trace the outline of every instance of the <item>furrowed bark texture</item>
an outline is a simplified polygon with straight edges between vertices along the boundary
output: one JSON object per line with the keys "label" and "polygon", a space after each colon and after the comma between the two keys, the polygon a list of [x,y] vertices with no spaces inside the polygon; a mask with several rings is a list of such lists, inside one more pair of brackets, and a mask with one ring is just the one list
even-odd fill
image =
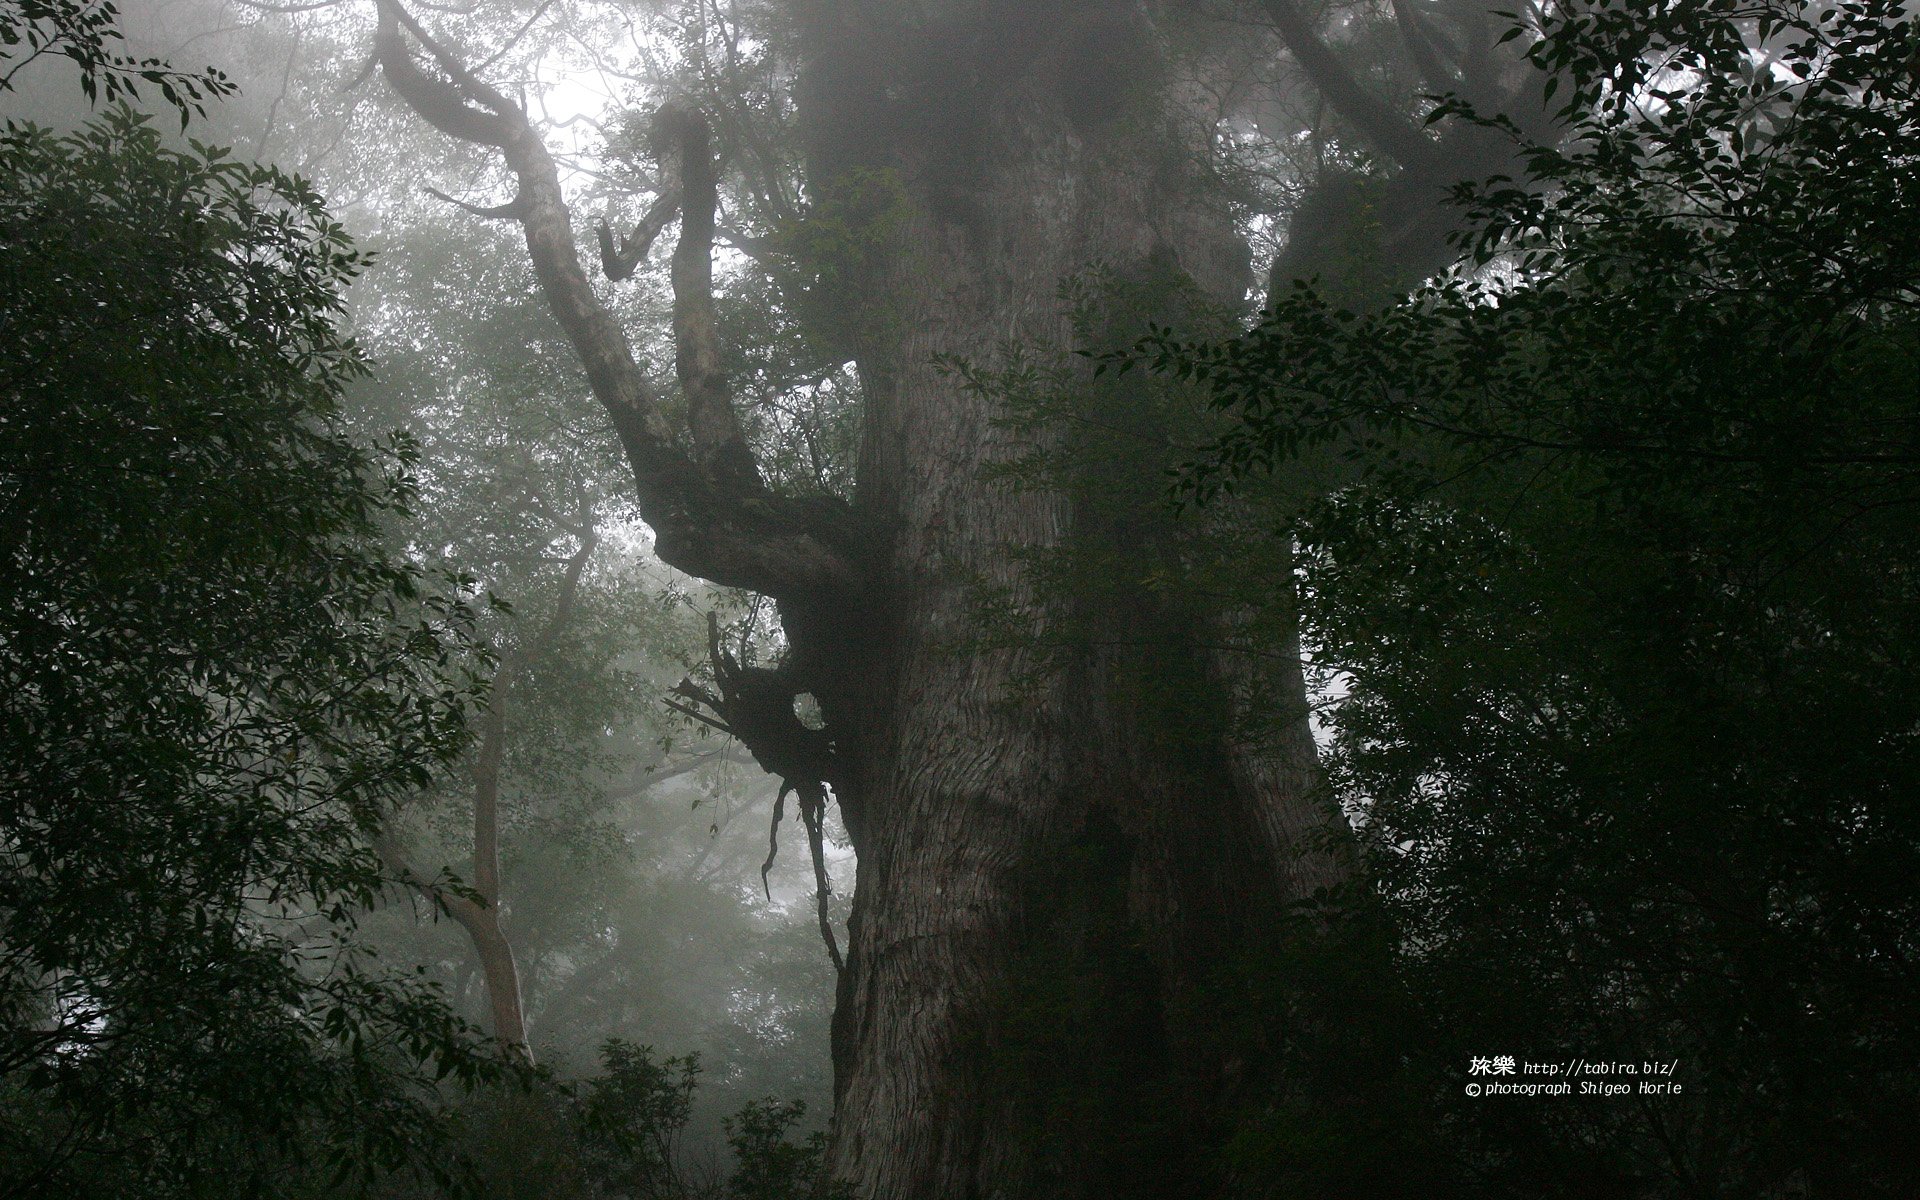
{"label": "furrowed bark texture", "polygon": [[[626,271],[674,202],[682,215],[674,261],[676,366],[690,419],[680,440],[617,324],[586,281],[554,164],[518,105],[465,73],[393,0],[381,0],[380,62],[394,88],[438,129],[498,150],[520,193],[488,214],[519,220],[543,288],[625,445],[660,556],[689,573],[774,596],[792,649],[778,669],[736,674],[761,699],[816,695],[828,736],[794,734],[799,722],[743,693],[700,701],[729,710],[757,759],[800,789],[830,784],[858,852],[858,880],[833,1032],[837,1104],[830,1166],[864,1200],[1011,1200],[1204,1194],[1193,1153],[1209,1145],[1233,1068],[1203,1038],[1205,994],[1285,909],[1350,869],[1325,836],[1341,824],[1322,802],[1296,644],[1194,599],[1097,589],[1067,600],[1038,589],[1025,556],[1076,545],[1146,553],[1154,537],[1071,491],[994,479],[1032,447],[1003,425],[1000,404],[939,365],[943,357],[992,366],[1017,342],[1072,344],[1059,285],[1100,263],[1123,272],[1167,263],[1230,303],[1247,285],[1246,251],[1204,175],[1211,148],[1204,91],[1180,82],[1171,49],[1193,17],[1172,4],[1087,0],[793,0],[805,54],[799,94],[812,203],[889,212],[829,285],[867,395],[856,501],[851,508],[771,495],[739,433],[712,333],[713,182],[703,120],[663,112],[663,140],[679,144],[678,198],[664,197],[631,240],[600,239],[609,275]],[[1404,171],[1382,193],[1322,188],[1322,206],[1378,229],[1382,253],[1416,264],[1444,251],[1426,208],[1476,139],[1462,134],[1458,155],[1369,100],[1290,4],[1267,0],[1278,33],[1333,106]],[[1341,223],[1322,219],[1323,236],[1291,243],[1275,275],[1310,274]],[[1433,73],[1471,67],[1421,47]],[[1209,697],[1198,717],[1178,697]]]}
{"label": "furrowed bark texture", "polygon": [[[897,12],[833,4],[811,14],[815,56],[801,98],[816,196],[863,172],[891,172],[913,213],[885,265],[866,283],[858,357],[868,402],[857,506],[888,531],[880,622],[847,659],[868,665],[836,722],[854,733],[852,775],[839,796],[858,850],[858,881],[835,1027],[837,1111],[831,1154],[836,1175],[873,1200],[1183,1194],[1195,1180],[1178,1147],[1195,1143],[1218,1090],[1217,1065],[1189,1056],[1174,1012],[1284,904],[1335,878],[1338,866],[1305,851],[1330,820],[1320,800],[1297,662],[1258,682],[1216,627],[1177,629],[1149,596],[1076,613],[1076,628],[1099,631],[1069,658],[984,637],[981,597],[998,596],[998,620],[1044,643],[1055,602],[1035,593],[1021,555],[1104,533],[1062,492],[994,481],[991,470],[1031,449],[996,423],[1005,413],[936,364],[945,355],[991,365],[1017,340],[1072,344],[1058,287],[1093,265],[1171,261],[1213,294],[1237,301],[1248,281],[1245,252],[1223,210],[1207,205],[1205,128],[1162,72],[1152,12],[1115,5],[983,5],[903,21]],[[1269,736],[1220,734],[1204,754],[1165,736],[1133,685],[1169,672],[1242,701],[1291,708],[1293,718]],[[1043,1127],[1082,1101],[1061,1091],[1112,1091],[1105,1101],[1176,1127],[1150,1154],[1131,1144],[1063,1145]],[[1072,1131],[1101,1130],[1128,1142],[1128,1117],[1111,1114]],[[1117,1068],[1058,1060],[1083,1053]]]}

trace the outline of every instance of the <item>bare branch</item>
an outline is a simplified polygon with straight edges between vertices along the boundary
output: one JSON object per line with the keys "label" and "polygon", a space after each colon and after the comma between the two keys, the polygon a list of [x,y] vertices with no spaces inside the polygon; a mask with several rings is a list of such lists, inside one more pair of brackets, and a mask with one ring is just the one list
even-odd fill
{"label": "bare branch", "polygon": [[1373,94],[1348,71],[1293,0],[1263,0],[1263,6],[1303,72],[1331,105],[1381,153],[1410,168],[1426,165],[1435,155],[1434,145],[1407,116]]}
{"label": "bare branch", "polygon": [[462,201],[432,186],[427,186],[422,189],[427,193],[445,202],[452,204],[466,212],[485,218],[519,220],[525,207],[519,197],[503,205],[491,206],[481,206]]}
{"label": "bare branch", "polygon": [[476,70],[484,71],[491,67],[512,50],[553,5],[554,0],[544,0],[514,34],[496,50],[494,54],[480,64]]}
{"label": "bare branch", "polygon": [[670,708],[703,723],[716,730],[729,736],[735,736],[733,730],[727,725],[706,715],[691,707],[669,698],[662,701]]}
{"label": "bare branch", "polygon": [[1442,52],[1428,24],[1407,0],[1397,0],[1392,4],[1397,27],[1411,59],[1426,85],[1437,93],[1444,93],[1461,88],[1461,80],[1443,61]]}
{"label": "bare branch", "polygon": [[713,294],[712,254],[718,194],[710,126],[703,116],[687,104],[663,104],[656,117],[655,138],[663,157],[677,160],[681,206],[680,235],[672,258],[673,322],[677,373],[688,407],[689,423],[696,454],[709,469],[759,485],[759,472],[739,425],[721,356]]}
{"label": "bare branch", "polygon": [[601,254],[603,272],[609,280],[619,282],[629,278],[645,258],[653,244],[679,211],[679,196],[670,190],[659,197],[641,219],[630,236],[616,236],[605,219],[597,222],[596,231]]}
{"label": "bare branch", "polygon": [[[441,131],[462,140],[504,148],[511,131],[505,113],[483,111],[468,105],[463,88],[430,75],[415,62],[400,33],[402,11],[397,4],[381,3],[375,55],[390,85],[422,118]],[[420,35],[409,17],[407,24]]]}
{"label": "bare branch", "polygon": [[844,961],[831,923],[829,906],[831,894],[830,881],[824,859],[823,834],[826,798],[824,789],[817,784],[806,784],[800,789],[801,813],[808,840],[816,887],[815,899],[818,925],[836,974],[844,974]]}
{"label": "bare branch", "polygon": [[824,857],[824,818],[827,791],[817,780],[797,783],[784,782],[776,799],[769,829],[769,851],[761,869],[764,891],[770,901],[771,895],[769,876],[778,854],[778,832],[784,813],[786,796],[791,792],[797,795],[815,880],[815,903],[818,926],[836,972],[844,972],[844,961],[831,923],[830,910],[831,887]]}
{"label": "bare branch", "polygon": [[[635,798],[666,782],[679,778],[712,764],[729,763],[740,765],[755,765],[738,747],[730,745],[701,752],[676,761],[665,762],[639,772],[613,789],[603,793],[602,798],[610,803]],[[685,713],[687,708],[668,700],[669,705]]]}
{"label": "bare branch", "polygon": [[347,0],[311,0],[311,2],[282,4],[267,3],[262,0],[235,0],[243,7],[257,11],[275,14],[298,14],[338,7]]}
{"label": "bare branch", "polygon": [[769,826],[768,853],[761,867],[764,895],[771,900],[770,873],[777,859],[778,851],[778,834],[780,825],[784,817],[786,797],[794,789],[791,784],[783,782],[775,801]]}

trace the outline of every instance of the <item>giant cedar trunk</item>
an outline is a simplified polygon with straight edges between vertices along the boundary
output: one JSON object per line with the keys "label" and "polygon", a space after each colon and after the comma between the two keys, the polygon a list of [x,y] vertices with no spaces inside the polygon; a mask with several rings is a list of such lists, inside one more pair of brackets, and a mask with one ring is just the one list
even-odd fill
{"label": "giant cedar trunk", "polygon": [[[776,670],[716,661],[720,692],[685,686],[796,790],[815,832],[822,782],[831,782],[859,854],[859,877],[834,1030],[837,1108],[830,1160],[837,1175],[872,1200],[1195,1194],[1193,1162],[1232,1066],[1201,1037],[1204,990],[1287,904],[1339,876],[1337,857],[1313,850],[1314,834],[1338,824],[1319,805],[1299,664],[1285,644],[1248,647],[1247,614],[1108,589],[1064,598],[1039,594],[1020,555],[1094,541],[1169,550],[1148,513],[1094,512],[1069,491],[996,482],[989,469],[1025,452],[998,423],[995,402],[935,365],[939,355],[990,363],[1009,342],[1070,340],[1058,286],[1097,261],[1125,270],[1168,262],[1228,301],[1245,289],[1245,253],[1206,182],[1209,128],[1169,65],[1158,6],[1097,0],[949,0],[918,5],[797,0],[807,59],[800,97],[815,201],[867,191],[887,201],[884,234],[840,266],[831,303],[861,369],[868,405],[855,505],[781,497],[766,486],[734,416],[720,361],[709,262],[716,198],[705,122],[682,106],[662,110],[658,140],[676,163],[681,228],[673,265],[676,370],[687,411],[685,440],[581,266],[557,168],[522,106],[472,73],[395,0],[381,0],[377,59],[394,90],[449,136],[496,149],[518,184],[513,202],[479,212],[520,222],[538,279],[632,461],[639,507],[665,560],[690,573],[777,599],[792,651]],[[985,640],[979,609],[988,596],[1023,637]],[[802,690],[820,699],[828,732],[803,729],[790,705]],[[1064,611],[1079,632],[1079,652],[1059,656],[1046,635]],[[1201,715],[1147,701],[1155,694],[1208,697]],[[602,238],[609,274],[630,268],[618,244]],[[1235,711],[1255,708],[1288,720],[1243,725]]]}
{"label": "giant cedar trunk", "polygon": [[[1336,866],[1307,846],[1324,826],[1297,662],[1273,670],[1232,652],[1233,614],[1169,613],[1148,595],[1083,599],[1077,626],[1101,630],[1070,657],[980,636],[982,596],[1040,641],[1060,598],[1037,596],[1018,555],[1078,538],[1117,537],[1063,492],[993,480],[991,467],[1027,450],[996,425],[995,402],[936,365],[939,355],[991,363],[1010,340],[1070,341],[1058,285],[1099,261],[1117,267],[1169,259],[1215,295],[1237,300],[1248,280],[1245,252],[1205,179],[1207,125],[1186,110],[1160,59],[1160,33],[1146,7],[968,4],[911,18],[830,4],[806,26],[813,52],[801,98],[816,196],[883,171],[911,214],[859,286],[854,344],[868,399],[857,505],[886,542],[869,604],[854,626],[817,638],[807,614],[788,610],[798,653],[815,648],[835,679],[821,694],[851,762],[838,796],[858,852],[858,880],[835,1026],[837,1109],[831,1159],[836,1175],[873,1199],[1184,1194],[1197,1184],[1183,1153],[1201,1137],[1222,1072],[1176,1016],[1282,904],[1334,879]],[[1214,691],[1224,713],[1205,749],[1156,729],[1136,681],[1152,678]],[[1236,736],[1230,706],[1254,700],[1295,714],[1276,736]]]}
{"label": "giant cedar trunk", "polygon": [[[781,496],[768,487],[734,413],[718,346],[710,264],[717,195],[706,122],[683,106],[663,107],[656,139],[677,170],[632,239],[601,238],[607,274],[621,279],[675,207],[682,220],[673,263],[675,366],[685,418],[680,424],[582,269],[557,167],[524,107],[471,71],[396,0],[380,0],[376,58],[394,91],[446,135],[495,150],[517,184],[513,201],[474,212],[520,223],[538,280],[620,437],[658,554],[684,572],[777,599],[792,651],[776,670],[715,663],[722,691],[684,688],[795,789],[816,838],[823,785],[831,782],[859,854],[859,877],[835,1024],[834,1172],[872,1200],[1193,1194],[1199,1187],[1182,1152],[1201,1146],[1232,1065],[1204,1043],[1204,991],[1288,904],[1341,876],[1341,854],[1314,847],[1339,821],[1321,806],[1296,646],[1249,634],[1249,614],[1109,590],[1066,600],[1082,649],[1063,658],[1045,647],[1063,598],[1038,594],[1020,555],[1097,540],[1177,558],[1144,518],[1091,511],[1071,492],[995,482],[988,469],[1019,455],[990,399],[935,366],[942,354],[989,364],[1008,342],[1070,340],[1057,287],[1097,261],[1123,270],[1167,262],[1228,301],[1245,286],[1244,252],[1205,181],[1209,123],[1198,118],[1204,93],[1169,69],[1175,0],[792,0],[807,55],[800,97],[815,202],[864,192],[889,204],[885,233],[838,265],[824,310],[840,314],[869,402],[855,504]],[[1348,75],[1294,0],[1259,0],[1301,71],[1375,152],[1401,169],[1365,193],[1322,185],[1296,215],[1278,272],[1308,274],[1360,241],[1396,270],[1327,281],[1361,299],[1445,262],[1444,184],[1500,165],[1512,146],[1483,127],[1463,122],[1432,139]],[[1429,87],[1484,93],[1493,109],[1545,121],[1537,77],[1498,59],[1488,22],[1468,20],[1463,40],[1434,39],[1411,5],[1394,11]],[[978,611],[989,595],[1024,639],[984,640]],[[800,691],[819,698],[828,730],[805,730],[790,707]],[[1209,698],[1199,714],[1146,703],[1156,693]],[[1286,720],[1242,723],[1254,710]]]}

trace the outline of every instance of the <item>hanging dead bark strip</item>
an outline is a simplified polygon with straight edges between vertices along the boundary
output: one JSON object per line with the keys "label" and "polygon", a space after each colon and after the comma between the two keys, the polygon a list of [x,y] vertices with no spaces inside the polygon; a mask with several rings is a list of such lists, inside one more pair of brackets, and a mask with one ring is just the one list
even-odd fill
{"label": "hanging dead bark strip", "polygon": [[831,923],[830,906],[831,893],[830,878],[824,860],[824,813],[826,801],[826,789],[817,783],[795,784],[784,781],[776,800],[769,829],[769,853],[762,867],[763,888],[770,901],[771,897],[769,876],[778,854],[778,830],[784,815],[786,797],[791,792],[798,796],[801,817],[807,838],[816,887],[815,904],[820,933],[836,972],[844,970],[844,961]]}
{"label": "hanging dead bark strip", "polygon": [[784,816],[785,802],[787,795],[794,790],[793,785],[784,781],[774,804],[769,830],[769,851],[762,868],[763,889],[768,900],[771,899],[769,876],[778,854],[778,830]]}
{"label": "hanging dead bark strip", "polygon": [[806,829],[816,884],[816,911],[820,931],[837,974],[844,971],[844,961],[831,923],[829,907],[831,894],[830,882],[824,860],[824,840],[825,790],[816,783],[799,788],[802,819]]}
{"label": "hanging dead bark strip", "polygon": [[843,968],[843,958],[830,921],[831,881],[824,861],[824,820],[829,786],[837,768],[833,738],[827,730],[808,728],[795,713],[795,699],[806,690],[782,668],[745,667],[722,645],[717,618],[709,613],[709,650],[717,691],[684,678],[671,692],[716,714],[717,719],[669,697],[668,706],[742,741],[762,769],[782,779],[769,826],[769,852],[762,866],[763,889],[771,900],[770,873],[778,855],[778,834],[789,793],[796,795],[814,869],[816,907],[821,935],[837,971]]}

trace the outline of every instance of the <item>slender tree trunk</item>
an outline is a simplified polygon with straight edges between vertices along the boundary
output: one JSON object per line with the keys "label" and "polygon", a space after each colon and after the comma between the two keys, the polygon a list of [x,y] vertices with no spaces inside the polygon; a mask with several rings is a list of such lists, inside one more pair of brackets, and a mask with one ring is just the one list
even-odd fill
{"label": "slender tree trunk", "polygon": [[494,698],[483,722],[481,743],[476,764],[474,793],[473,888],[480,901],[454,895],[442,896],[447,911],[469,935],[480,969],[496,1039],[505,1050],[530,1062],[534,1058],[527,1036],[523,996],[517,962],[500,920],[499,799],[501,762],[506,734],[506,708],[517,663],[512,656],[496,675]]}
{"label": "slender tree trunk", "polygon": [[483,720],[474,776],[473,891],[478,897],[450,891],[416,872],[395,840],[384,835],[376,845],[382,857],[399,878],[443,908],[468,935],[487,1002],[495,1039],[505,1053],[532,1063],[533,1057],[524,1014],[524,1001],[516,958],[500,918],[499,814],[498,809],[500,773],[506,733],[505,713],[514,665],[513,657],[496,674],[491,704]]}
{"label": "slender tree trunk", "polygon": [[584,523],[576,533],[580,543],[566,565],[551,614],[536,635],[506,654],[495,673],[488,707],[482,720],[473,776],[472,896],[451,892],[418,875],[392,840],[384,838],[379,851],[401,878],[439,904],[466,932],[474,950],[495,1037],[504,1052],[531,1063],[535,1057],[528,1036],[524,997],[517,960],[501,919],[500,795],[511,699],[516,683],[546,660],[573,617],[584,572],[599,544],[597,532]]}

